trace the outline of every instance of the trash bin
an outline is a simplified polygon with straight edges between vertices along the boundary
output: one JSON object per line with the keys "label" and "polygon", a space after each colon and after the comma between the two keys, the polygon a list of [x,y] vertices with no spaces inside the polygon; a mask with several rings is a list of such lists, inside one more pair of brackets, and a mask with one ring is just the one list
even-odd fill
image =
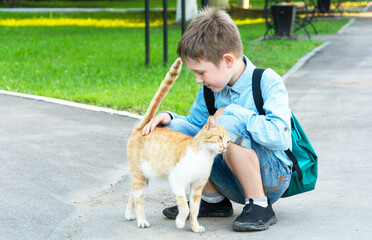
{"label": "trash bin", "polygon": [[329,13],[330,11],[331,0],[318,0],[318,9],[320,13]]}
{"label": "trash bin", "polygon": [[275,35],[281,37],[285,36],[290,37],[292,34],[295,18],[296,13],[296,9],[295,5],[291,4],[276,4],[271,6],[271,8],[274,26],[275,31]]}

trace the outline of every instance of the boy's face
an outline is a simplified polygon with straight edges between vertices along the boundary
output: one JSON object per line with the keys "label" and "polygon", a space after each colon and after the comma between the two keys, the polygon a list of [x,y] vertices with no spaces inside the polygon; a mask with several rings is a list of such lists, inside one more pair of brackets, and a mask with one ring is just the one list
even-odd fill
{"label": "boy's face", "polygon": [[202,60],[198,61],[188,59],[185,63],[188,68],[194,73],[197,83],[203,83],[206,87],[210,88],[214,92],[219,92],[224,89],[227,84],[231,81],[233,73],[231,65],[223,59],[220,62],[217,66],[210,62]]}

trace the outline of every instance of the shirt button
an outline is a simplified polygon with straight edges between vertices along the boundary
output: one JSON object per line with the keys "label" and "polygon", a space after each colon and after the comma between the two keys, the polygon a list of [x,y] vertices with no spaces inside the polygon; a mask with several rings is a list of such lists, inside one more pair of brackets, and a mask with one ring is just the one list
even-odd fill
{"label": "shirt button", "polygon": [[287,131],[289,129],[286,127],[285,126],[284,131]]}

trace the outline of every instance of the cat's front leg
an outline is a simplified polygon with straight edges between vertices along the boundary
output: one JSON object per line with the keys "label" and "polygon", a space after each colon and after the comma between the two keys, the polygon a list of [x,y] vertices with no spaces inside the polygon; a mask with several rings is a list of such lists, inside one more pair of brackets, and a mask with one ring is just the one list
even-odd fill
{"label": "cat's front leg", "polygon": [[187,199],[184,193],[181,195],[175,195],[175,196],[177,203],[179,212],[176,219],[176,227],[180,229],[184,228],[185,224],[185,222],[189,214],[189,208],[187,203]]}
{"label": "cat's front leg", "polygon": [[199,183],[195,183],[191,185],[190,198],[190,223],[192,231],[195,232],[200,233],[205,231],[204,227],[199,225],[197,218],[199,213],[200,204],[202,191],[204,187],[205,184]]}

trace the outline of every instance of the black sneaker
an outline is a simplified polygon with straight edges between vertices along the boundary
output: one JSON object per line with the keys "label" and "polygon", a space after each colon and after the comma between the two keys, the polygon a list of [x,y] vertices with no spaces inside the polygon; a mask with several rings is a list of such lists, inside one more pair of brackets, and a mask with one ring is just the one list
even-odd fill
{"label": "black sneaker", "polygon": [[250,231],[256,231],[265,230],[269,228],[269,226],[275,224],[277,220],[271,204],[269,204],[266,208],[253,204],[253,200],[250,198],[250,203],[246,205],[243,209],[242,213],[237,217],[233,224],[233,230],[241,232]]}
{"label": "black sneaker", "polygon": [[[233,215],[233,210],[232,205],[229,199],[225,198],[224,200],[218,203],[209,203],[201,199],[198,217],[228,217]],[[167,218],[172,219],[176,219],[176,218],[178,214],[178,207],[176,206],[172,206],[174,207],[170,207],[163,210],[163,213]]]}

